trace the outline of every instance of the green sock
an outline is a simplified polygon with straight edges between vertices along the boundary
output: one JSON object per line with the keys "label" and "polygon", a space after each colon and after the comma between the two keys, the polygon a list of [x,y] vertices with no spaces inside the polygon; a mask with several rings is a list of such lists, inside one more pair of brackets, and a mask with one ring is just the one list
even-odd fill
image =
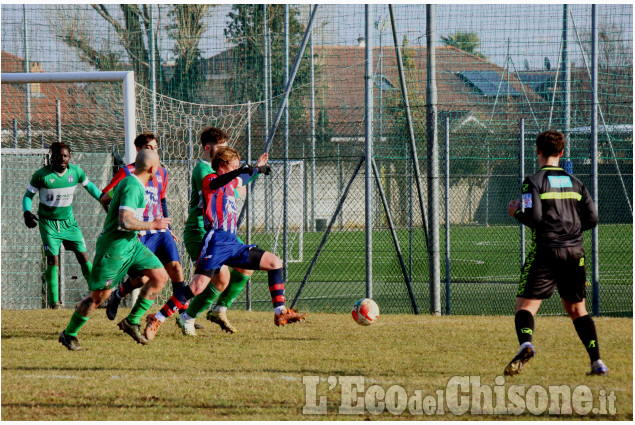
{"label": "green sock", "polygon": [[77,311],[74,311],[70,321],[65,330],[65,335],[76,337],[79,331],[84,324],[88,321],[89,317],[85,317],[80,315]]}
{"label": "green sock", "polygon": [[49,304],[58,303],[59,301],[59,296],[58,273],[58,266],[52,265],[48,265],[45,273],[45,277],[47,285],[47,290],[49,295],[48,300]]}
{"label": "green sock", "polygon": [[139,324],[140,319],[143,315],[151,306],[155,302],[152,300],[146,299],[139,296],[136,302],[127,318],[128,322],[131,324]]}
{"label": "green sock", "polygon": [[92,263],[89,261],[85,262],[87,263],[80,264],[82,273],[87,283],[90,283],[90,276],[92,269]]}
{"label": "green sock", "polygon": [[204,291],[199,294],[192,299],[186,312],[189,317],[196,318],[203,311],[210,307],[213,302],[220,294],[220,293],[210,282]]}
{"label": "green sock", "polygon": [[249,280],[251,276],[247,276],[237,271],[232,269],[230,276],[230,280],[228,286],[222,293],[218,299],[217,305],[222,306],[229,308],[240,294],[246,285]]}

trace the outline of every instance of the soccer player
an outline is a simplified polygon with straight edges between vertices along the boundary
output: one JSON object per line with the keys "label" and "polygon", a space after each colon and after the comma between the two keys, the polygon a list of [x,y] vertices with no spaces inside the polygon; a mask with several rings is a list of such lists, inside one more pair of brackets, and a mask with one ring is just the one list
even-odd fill
{"label": "soccer player", "polygon": [[263,165],[256,167],[247,165],[239,168],[240,157],[237,151],[228,147],[220,147],[211,163],[216,173],[208,175],[203,182],[204,215],[205,227],[208,231],[205,236],[193,278],[190,285],[176,291],[158,313],[148,316],[145,331],[145,338],[152,341],[161,324],[176,311],[183,308],[188,301],[205,289],[213,278],[212,291],[217,296],[228,284],[228,274],[222,270],[223,265],[253,270],[268,270],[269,289],[274,307],[274,323],[279,326],[300,321],[306,316],[285,307],[284,283],[282,277],[282,260],[275,255],[258,248],[257,245],[246,245],[238,241],[236,234],[236,226],[237,216],[234,190],[252,179],[259,173],[269,174],[269,168],[266,164],[268,155],[261,156],[260,161]]}
{"label": "soccer player", "polygon": [[[33,228],[38,225],[47,259],[47,266],[45,277],[49,299],[49,309],[62,309],[59,297],[58,278],[59,256],[59,246],[63,243],[65,248],[73,251],[81,267],[82,273],[86,280],[89,280],[92,266],[87,255],[84,238],[72,211],[72,205],[74,194],[77,184],[81,184],[93,198],[99,200],[101,193],[97,187],[87,178],[83,170],[78,165],[70,164],[71,148],[62,142],[55,142],[50,147],[50,165],[43,167],[34,173],[23,199],[23,213],[25,224],[28,228]],[[40,199],[38,210],[39,218],[31,212],[32,200],[36,193],[39,193]]]}
{"label": "soccer player", "polygon": [[563,134],[553,129],[538,135],[536,143],[538,162],[541,168],[538,172],[524,180],[522,190],[522,207],[519,199],[511,201],[508,206],[508,214],[532,230],[533,246],[523,267],[515,307],[515,325],[520,347],[519,352],[505,368],[504,375],[517,375],[525,363],[534,356],[535,350],[532,341],[534,329],[534,319],[543,299],[550,298],[556,286],[566,311],[572,320],[575,328],[590,357],[591,367],[590,375],[606,375],[609,371],[600,358],[597,334],[593,319],[588,314],[585,306],[586,288],[585,252],[582,246],[583,240],[582,232],[598,225],[598,218],[592,198],[582,182],[559,167],[559,159],[562,155],[566,142]]}
{"label": "soccer player", "polygon": [[119,327],[139,343],[144,344],[149,343],[140,332],[138,322],[140,318],[150,306],[167,281],[168,276],[159,259],[137,239],[137,231],[166,229],[172,221],[168,218],[158,217],[151,221],[140,221],[146,206],[145,189],[147,182],[156,178],[156,171],[159,166],[159,155],[153,150],[143,150],[137,154],[135,172],[122,180],[115,189],[102,232],[97,241],[94,263],[89,282],[90,295],[81,301],[74,312],[66,329],[61,332],[58,341],[70,350],[81,350],[77,337],[79,330],[87,321],[91,312],[109,296],[113,286],[123,278],[131,267],[141,271],[149,280],[143,287],[129,317],[120,323]]}
{"label": "soccer player", "polygon": [[[188,254],[192,262],[196,263],[205,234],[203,214],[202,184],[205,177],[210,174],[214,173],[211,162],[218,148],[227,146],[228,135],[221,129],[213,127],[207,127],[201,132],[200,139],[203,151],[202,158],[192,171],[190,209],[183,236]],[[221,293],[214,308],[208,312],[207,319],[218,324],[225,332],[234,333],[238,331],[229,321],[225,313],[242,291],[254,271],[234,268],[230,273],[230,279],[227,288]],[[177,320],[180,324],[182,330],[185,335],[195,336],[195,320],[201,312],[209,308],[216,298],[212,291],[212,287],[208,285],[202,293],[198,295],[191,301],[187,310],[181,313]],[[265,164],[257,163],[257,166]]]}
{"label": "soccer player", "polygon": [[[157,230],[139,230],[140,241],[158,257],[164,266],[171,280],[173,288],[185,286],[184,277],[177,245],[174,237],[169,228]],[[163,167],[159,166],[155,168],[155,176],[147,182],[145,187],[146,207],[143,213],[143,221],[151,222],[156,218],[168,217],[166,196],[168,181],[168,173]],[[131,268],[128,273],[131,278],[125,281],[119,288],[111,293],[106,309],[107,317],[111,320],[115,319],[120,302],[131,291],[144,285],[147,280],[136,268]],[[104,195],[100,201],[107,211],[111,198],[110,193],[124,178],[133,174],[135,170],[135,162],[119,170],[108,185],[103,191]],[[156,151],[158,147],[157,138],[153,133],[142,133],[137,136],[134,142],[137,152],[144,150]],[[133,317],[133,322],[128,324],[138,325],[138,317]]]}

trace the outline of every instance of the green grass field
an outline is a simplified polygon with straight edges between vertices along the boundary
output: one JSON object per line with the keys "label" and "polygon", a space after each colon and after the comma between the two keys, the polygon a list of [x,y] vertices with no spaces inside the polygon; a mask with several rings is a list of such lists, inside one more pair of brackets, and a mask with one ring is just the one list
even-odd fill
{"label": "green grass field", "polygon": [[[451,314],[510,314],[520,274],[520,231],[518,226],[453,226],[450,235],[451,281],[450,286]],[[361,231],[334,231],[329,237],[300,298],[299,306],[314,311],[347,312],[354,302],[365,295],[365,233]],[[632,316],[633,306],[633,243],[633,225],[604,224],[599,227],[600,266],[600,311],[602,315]],[[410,313],[412,308],[389,230],[378,230],[373,233],[373,295],[384,311],[392,313]],[[410,233],[406,230],[399,230],[398,237],[420,312],[429,310],[428,259],[423,233],[420,229],[413,233],[412,250],[410,244]],[[323,236],[322,232],[304,232],[303,262],[289,262],[288,298],[292,299],[304,278],[310,262]],[[252,293],[253,309],[268,308],[269,299],[266,283],[266,273],[256,271]],[[445,232],[441,228],[441,285],[442,303],[445,313]],[[557,296],[543,305],[542,312],[549,314],[564,314]],[[587,277],[591,281],[591,232],[585,232],[585,249],[587,253]],[[272,235],[254,234],[253,241],[265,249],[272,249]],[[244,308],[245,294],[236,303]],[[588,290],[589,310],[591,307],[591,286]]]}
{"label": "green grass field", "polygon": [[[512,318],[496,316],[444,316],[382,315],[376,325],[364,328],[355,324],[348,314],[311,314],[305,323],[279,328],[273,326],[271,313],[231,311],[230,317],[241,332],[235,335],[224,334],[214,325],[203,320],[205,327],[196,338],[183,337],[171,318],[161,329],[156,339],[148,346],[137,345],[106,319],[104,310],[97,310],[78,336],[85,351],[69,352],[56,341],[59,333],[66,325],[73,311],[67,310],[2,311],[2,420],[235,420],[396,419],[400,420],[449,419],[578,419],[578,415],[562,417],[546,414],[536,417],[527,411],[519,416],[435,414],[431,416],[412,416],[407,409],[396,417],[386,411],[381,414],[337,415],[341,399],[340,384],[329,390],[328,377],[365,376],[367,389],[372,383],[387,389],[393,385],[401,385],[409,396],[419,389],[426,395],[442,390],[453,376],[480,376],[481,383],[494,387],[496,378],[518,348]],[[511,385],[538,386],[588,386],[596,397],[602,391],[615,394],[617,414],[609,416],[588,415],[581,418],[633,420],[633,321],[626,318],[600,318],[596,320],[603,359],[610,369],[609,377],[587,377],[588,358],[568,317],[538,317],[534,340],[538,353],[518,377],[505,379],[506,391]],[[327,415],[309,416],[302,414],[306,399],[303,376],[318,376],[317,396],[327,396]]]}

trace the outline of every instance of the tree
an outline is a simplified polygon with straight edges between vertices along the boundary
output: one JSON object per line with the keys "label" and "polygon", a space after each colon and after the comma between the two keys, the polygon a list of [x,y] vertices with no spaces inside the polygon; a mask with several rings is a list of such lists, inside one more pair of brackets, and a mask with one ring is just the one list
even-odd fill
{"label": "tree", "polygon": [[[229,53],[232,65],[231,77],[225,86],[231,102],[241,102],[264,99],[264,66],[263,61],[265,50],[263,31],[263,5],[235,4],[228,16],[230,20],[224,32],[229,41],[235,44]],[[280,4],[267,5],[267,25],[271,32],[271,68],[272,90],[271,97],[275,98],[284,92],[283,78],[284,72],[284,5]],[[309,49],[306,49],[293,85],[293,98],[308,98],[310,90],[310,64]],[[298,19],[299,11],[290,6],[289,15],[289,62],[291,67],[305,31],[305,27]],[[303,105],[290,101],[290,120],[298,120],[303,112]],[[318,69],[316,65],[315,70],[317,80]]]}
{"label": "tree", "polygon": [[[174,51],[176,63],[171,79],[167,79],[162,66],[161,56],[157,48],[151,49],[149,45],[150,21],[149,9],[147,5],[128,4],[112,5],[92,4],[93,9],[115,33],[118,44],[113,46],[109,39],[106,43],[94,37],[94,28],[87,28],[81,11],[74,7],[69,10],[67,5],[57,8],[57,13],[52,15],[49,22],[58,38],[77,52],[81,60],[101,71],[119,70],[133,68],[137,81],[146,86],[150,86],[150,54],[154,50],[157,87],[157,91],[182,100],[191,101],[194,97],[195,90],[202,77],[200,73],[201,52],[198,47],[201,38],[206,29],[205,17],[210,5],[178,4],[169,6],[168,16],[173,22],[169,27],[168,36],[175,41]],[[155,35],[155,48],[157,44],[158,31]]]}
{"label": "tree", "polygon": [[476,33],[472,32],[457,32],[446,37],[441,35],[441,40],[445,45],[457,48],[466,52],[477,56],[483,59],[486,59],[486,56],[481,53],[477,51],[480,47],[480,38]]}

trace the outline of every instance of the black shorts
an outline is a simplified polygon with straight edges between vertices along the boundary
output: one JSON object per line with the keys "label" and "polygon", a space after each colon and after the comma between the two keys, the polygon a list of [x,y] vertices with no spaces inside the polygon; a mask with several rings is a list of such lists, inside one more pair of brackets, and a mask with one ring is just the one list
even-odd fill
{"label": "black shorts", "polygon": [[517,297],[532,299],[548,299],[557,287],[561,298],[569,302],[582,302],[586,297],[586,277],[585,254],[582,246],[556,248],[548,247],[537,247],[529,254],[521,272],[521,277]]}

